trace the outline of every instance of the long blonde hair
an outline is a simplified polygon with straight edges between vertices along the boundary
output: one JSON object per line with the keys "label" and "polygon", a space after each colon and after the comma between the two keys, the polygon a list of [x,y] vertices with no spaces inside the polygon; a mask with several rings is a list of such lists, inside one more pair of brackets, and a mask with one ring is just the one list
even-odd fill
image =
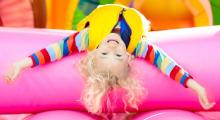
{"label": "long blonde hair", "polygon": [[[134,79],[133,73],[131,67],[128,66],[130,70],[126,71],[120,71],[123,72],[128,72],[128,74],[127,78],[123,79],[118,79],[118,77],[114,75],[109,72],[105,72],[95,73],[94,69],[96,67],[93,63],[94,58],[93,56],[93,52],[90,52],[86,57],[81,60],[77,67],[82,75],[84,76],[85,80],[85,87],[82,96],[82,100],[84,104],[88,111],[94,114],[99,114],[103,112],[103,106],[104,98],[109,97],[108,94],[111,90],[115,91],[113,90],[121,89],[125,91],[125,93],[122,97],[122,99],[124,103],[124,110],[127,111],[127,107],[129,107],[133,108],[137,110],[138,109],[138,105],[146,92],[143,87],[139,80]],[[107,108],[108,111],[112,110],[110,109],[112,108]],[[112,105],[108,105],[106,106],[110,106]]]}

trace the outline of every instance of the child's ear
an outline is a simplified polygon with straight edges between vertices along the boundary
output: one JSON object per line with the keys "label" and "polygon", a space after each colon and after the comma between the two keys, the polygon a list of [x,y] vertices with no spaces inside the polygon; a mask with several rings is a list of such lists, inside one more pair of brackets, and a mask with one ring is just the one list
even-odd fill
{"label": "child's ear", "polygon": [[94,53],[95,55],[96,50],[91,50],[93,51],[87,51],[87,53],[85,57],[83,58],[82,62],[85,64],[87,64],[89,60],[89,59],[93,59],[94,57]]}
{"label": "child's ear", "polygon": [[95,53],[96,53],[96,48],[95,50],[89,51],[87,51],[87,53],[86,57],[89,58],[93,58]]}
{"label": "child's ear", "polygon": [[127,53],[128,57],[128,63],[130,64],[134,59],[135,58],[133,54],[132,56],[130,53]]}

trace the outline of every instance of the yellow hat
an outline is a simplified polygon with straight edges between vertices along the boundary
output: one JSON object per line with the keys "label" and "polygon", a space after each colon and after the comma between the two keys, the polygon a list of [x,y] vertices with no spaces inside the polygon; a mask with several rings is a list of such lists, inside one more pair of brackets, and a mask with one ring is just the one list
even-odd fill
{"label": "yellow hat", "polygon": [[131,34],[129,43],[127,49],[128,53],[133,53],[134,50],[139,41],[141,40],[142,36],[146,34],[149,30],[149,26],[150,22],[139,12],[135,9],[126,7],[126,6],[114,4],[109,4],[105,5],[101,5],[99,6],[86,17],[81,21],[79,23],[76,30],[80,31],[89,25],[89,43],[88,50],[93,50],[97,48],[97,47],[108,34],[111,33],[114,28],[117,24],[119,20],[119,16],[120,16],[122,12],[123,16],[123,17],[131,30]]}

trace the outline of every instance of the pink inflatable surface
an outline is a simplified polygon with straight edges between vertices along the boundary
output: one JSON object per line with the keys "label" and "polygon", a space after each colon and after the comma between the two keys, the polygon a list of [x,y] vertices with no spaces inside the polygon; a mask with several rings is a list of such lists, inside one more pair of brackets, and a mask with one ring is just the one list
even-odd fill
{"label": "pink inflatable surface", "polygon": [[[10,64],[31,54],[35,51],[45,47],[50,44],[56,42],[74,32],[72,31],[38,30],[26,29],[14,29],[0,28],[0,108],[0,113],[23,113],[38,112],[48,110],[60,109],[85,110],[80,101],[79,101],[81,92],[83,88],[83,80],[79,75],[77,71],[73,66],[73,62],[79,60],[81,55],[78,54],[69,56],[59,61],[42,66],[25,70],[19,77],[14,84],[10,85],[6,84],[3,80],[3,76]],[[220,110],[220,90],[219,86],[220,74],[220,54],[218,53],[220,50],[220,26],[213,27],[194,28],[154,32],[149,33],[149,39],[161,48],[184,68],[200,83],[205,86],[209,93],[211,99],[216,101],[216,106],[211,110]],[[134,62],[135,66],[142,72],[138,76],[139,79],[143,80],[149,94],[140,106],[139,112],[154,109],[175,108],[189,110],[193,111],[202,109],[198,102],[196,94],[189,89],[185,88],[157,70],[155,67],[140,59],[136,59]],[[115,111],[123,111],[123,107],[120,103],[115,109]]]}
{"label": "pink inflatable surface", "polygon": [[154,111],[146,113],[141,113],[134,117],[133,116],[133,120],[205,120],[204,118],[194,113],[186,111],[180,110],[156,110],[158,111]]}
{"label": "pink inflatable surface", "polygon": [[95,117],[93,114],[93,116],[87,113],[79,112],[75,111],[59,110],[54,110],[56,111],[52,111],[42,112],[31,116],[24,120],[74,120],[72,119],[77,120],[98,120],[101,118]]}

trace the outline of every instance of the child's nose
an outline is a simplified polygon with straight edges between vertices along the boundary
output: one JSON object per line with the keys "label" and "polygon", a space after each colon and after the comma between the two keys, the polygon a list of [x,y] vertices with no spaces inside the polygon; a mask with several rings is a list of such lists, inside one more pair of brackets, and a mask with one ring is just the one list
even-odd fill
{"label": "child's nose", "polygon": [[110,41],[108,44],[109,48],[114,49],[117,47],[118,43],[117,43],[114,41]]}

